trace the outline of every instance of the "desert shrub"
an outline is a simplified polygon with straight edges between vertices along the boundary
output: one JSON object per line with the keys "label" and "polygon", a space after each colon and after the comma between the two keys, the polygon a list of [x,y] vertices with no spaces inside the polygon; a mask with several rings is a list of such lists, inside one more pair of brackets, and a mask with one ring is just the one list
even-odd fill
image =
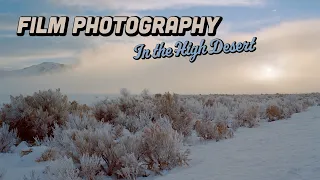
{"label": "desert shrub", "polygon": [[147,91],[143,91],[140,96],[132,96],[126,92],[122,92],[122,96],[109,102],[108,99],[101,101],[95,105],[93,109],[93,113],[97,120],[101,120],[104,122],[108,122],[113,125],[119,125],[123,126],[131,132],[135,133],[135,132],[139,131],[152,122],[157,116],[156,112],[157,108],[153,97],[149,95]]}
{"label": "desert shrub", "polygon": [[302,112],[304,109],[302,105],[302,101],[300,101],[296,95],[287,95],[286,98],[280,101],[278,99],[277,105],[282,107],[283,111],[284,111],[283,114],[284,118],[289,118],[292,114]]}
{"label": "desert shrub", "polygon": [[275,105],[269,105],[266,110],[266,114],[268,118],[268,121],[274,121],[282,119],[283,115],[282,117],[282,113],[280,107]]}
{"label": "desert shrub", "polygon": [[95,154],[102,155],[105,150],[111,146],[115,145],[113,136],[112,131],[112,126],[106,123],[99,127],[91,127],[83,129],[66,129],[57,127],[54,133],[54,138],[49,141],[49,146],[60,151],[63,155],[67,155],[68,157],[72,157],[74,161],[79,163],[82,156],[86,154],[90,156]]}
{"label": "desert shrub", "polygon": [[184,108],[181,106],[178,97],[179,96],[175,94],[173,95],[169,93],[166,93],[160,97],[157,101],[157,111],[161,117],[161,115],[163,115],[167,116],[171,121],[173,129],[177,130],[177,131],[185,136],[187,136],[191,135],[193,124],[192,115],[188,112],[186,112]]}
{"label": "desert shrub", "polygon": [[158,93],[153,96],[157,99],[160,98],[161,98],[162,94]]}
{"label": "desert shrub", "polygon": [[216,135],[215,134],[215,130],[214,123],[212,121],[206,120],[200,121],[202,120],[197,120],[195,124],[195,129],[199,137],[200,137],[206,140],[210,140],[215,139]]}
{"label": "desert shrub", "polygon": [[273,121],[281,119],[285,119],[290,118],[292,114],[297,113],[299,113],[306,110],[309,106],[312,106],[312,101],[308,103],[308,99],[297,95],[287,95],[280,98],[275,98],[267,102],[266,114],[267,118],[269,121]]}
{"label": "desert shrub", "polygon": [[130,95],[129,91],[126,89],[121,89],[120,93],[121,95],[117,100],[118,106],[120,110],[124,113],[128,115],[135,115],[137,112],[137,106],[139,102],[139,99],[135,96]]}
{"label": "desert shrub", "polygon": [[205,106],[213,106],[215,103],[215,99],[210,97],[206,99],[204,103]]}
{"label": "desert shrub", "polygon": [[194,119],[198,119],[203,110],[203,106],[204,106],[201,100],[194,97],[189,97],[191,98],[187,98],[183,99],[182,105],[185,110],[186,111],[190,113],[188,114],[191,114],[193,118]]}
{"label": "desert shrub", "polygon": [[92,156],[85,154],[80,158],[80,173],[79,173],[81,177],[85,177],[84,178],[89,180],[94,179],[97,175],[102,174],[101,171],[101,167],[103,164],[103,159],[100,157],[96,155],[92,155]]}
{"label": "desert shrub", "polygon": [[236,121],[236,127],[247,127],[251,128],[257,126],[259,121],[259,106],[246,102],[242,102],[244,103],[239,104],[239,106],[234,116],[234,117]]}
{"label": "desert shrub", "polygon": [[221,122],[228,122],[230,120],[231,116],[231,114],[227,106],[226,106],[222,104],[218,103],[213,106],[214,114],[214,121]]}
{"label": "desert shrub", "polygon": [[[139,176],[147,176],[148,174],[146,170],[148,169],[143,161],[142,156],[144,155],[141,149],[142,142],[141,135],[133,135],[129,136],[122,136],[119,141],[116,147],[118,149],[117,152],[117,156],[113,157],[113,158],[109,155],[104,157],[105,160],[109,158],[109,159],[113,159],[114,158],[113,162],[117,162],[116,166],[112,169],[117,177],[119,178],[134,179],[138,177]],[[109,162],[109,160],[106,161]],[[110,168],[109,171],[111,170]]]}
{"label": "desert shrub", "polygon": [[[157,105],[154,99],[150,96],[151,97],[137,97],[135,108],[135,113],[134,113],[130,115],[134,115],[139,116],[141,112],[142,113],[149,114],[147,115],[154,118],[158,118],[156,117],[157,113]],[[125,113],[129,115],[131,114]]]}
{"label": "desert shrub", "polygon": [[86,125],[77,124],[72,121],[79,121],[79,118],[70,118],[66,125],[61,127],[56,127],[53,138],[46,142],[49,147],[59,152],[59,156],[65,156],[71,158],[76,167],[79,167],[78,177],[92,178],[98,175],[114,176],[118,178],[134,179],[140,176],[146,176],[152,171],[158,173],[163,170],[167,170],[179,165],[186,164],[188,155],[181,150],[182,144],[182,136],[176,131],[172,129],[171,124],[167,119],[163,118],[146,126],[147,129],[135,135],[128,132],[124,133],[125,129],[121,125],[114,126],[108,123],[103,123],[93,119],[88,121],[92,121]]}
{"label": "desert shrub", "polygon": [[41,139],[47,136],[52,134],[52,130],[54,123],[59,124],[59,125],[63,124],[67,118],[68,112],[68,101],[67,96],[61,94],[59,89],[55,91],[50,90],[46,91],[39,91],[38,93],[34,93],[33,96],[29,96],[23,97],[22,95],[15,97],[11,97],[11,103],[5,104],[1,111],[0,117],[4,122],[9,124],[11,129],[17,129],[18,136],[22,140],[30,141],[34,141],[35,136]]}
{"label": "desert shrub", "polygon": [[203,138],[205,140],[214,140],[218,141],[224,139],[232,138],[233,136],[233,130],[229,128],[227,122],[225,121],[219,121],[217,122],[205,120],[203,121],[198,120],[195,125],[195,129],[199,137]]}
{"label": "desert shrub", "polygon": [[88,114],[80,115],[70,114],[68,117],[68,119],[63,127],[65,129],[75,129],[80,130],[92,128],[95,128],[103,126],[103,122],[99,121],[96,120],[94,116],[95,115]]}
{"label": "desert shrub", "polygon": [[216,122],[216,123],[214,127],[215,127],[215,131],[216,137],[214,138],[218,141],[224,139],[228,139],[233,137],[234,135],[233,131],[232,129],[228,127],[228,123],[225,121],[220,121]]}
{"label": "desert shrub", "polygon": [[144,170],[141,168],[141,164],[138,160],[136,156],[132,153],[130,154],[126,154],[126,155],[121,157],[120,161],[123,162],[123,167],[120,168],[117,172],[118,177],[121,177],[130,180],[136,180],[139,175],[144,174]]}
{"label": "desert shrub", "polygon": [[143,129],[150,124],[151,124],[154,117],[149,114],[144,112],[140,112],[138,116],[132,115],[126,115],[125,113],[121,112],[120,112],[118,117],[115,119],[114,123],[126,127],[130,132],[135,133],[142,130]]}
{"label": "desert shrub", "polygon": [[268,106],[268,105],[262,102],[258,102],[260,103],[257,103],[259,107],[259,110],[258,111],[260,119],[268,119],[266,112],[266,110]]}
{"label": "desert shrub", "polygon": [[144,161],[148,166],[148,169],[159,173],[164,170],[169,170],[177,166],[181,166],[187,164],[189,151],[181,151],[182,143],[182,136],[178,132],[173,129],[169,120],[165,118],[161,118],[159,121],[154,124],[149,128],[145,130],[142,139],[142,152],[143,156],[142,157]]}
{"label": "desert shrub", "polygon": [[18,140],[16,130],[9,130],[9,125],[5,124],[2,124],[2,127],[0,127],[0,152],[3,153],[9,152],[12,146],[16,144]]}
{"label": "desert shrub", "polygon": [[116,118],[117,118],[120,111],[118,104],[115,102],[107,99],[102,101],[101,101],[95,104],[93,108],[93,113],[96,119],[105,122],[111,122]]}
{"label": "desert shrub", "polygon": [[122,97],[118,100],[121,102],[120,111],[117,118],[112,122],[112,124],[117,125],[121,125],[123,126],[131,132],[134,133],[141,130],[157,118],[157,106],[153,98],[145,92],[144,93],[143,91],[141,96],[132,97],[134,96],[128,97]]}
{"label": "desert shrub", "polygon": [[215,99],[215,103],[212,105],[216,105],[219,104],[224,106],[225,107],[231,108],[231,107],[235,106],[236,102],[235,104],[235,99],[233,97],[225,96],[219,96]]}
{"label": "desert shrub", "polygon": [[213,104],[203,106],[203,107],[199,116],[198,117],[199,120],[196,121],[194,128],[197,133],[199,137],[201,137],[206,140],[208,140],[213,139],[218,141],[222,139],[229,138],[233,137],[233,130],[230,128],[232,124],[231,114],[229,110],[225,105],[218,102],[214,102]]}
{"label": "desert shrub", "polygon": [[88,114],[90,112],[91,108],[85,104],[80,104],[76,101],[72,101],[71,103],[70,101],[70,105],[68,111],[73,114],[77,114],[81,115],[84,114]]}
{"label": "desert shrub", "polygon": [[219,103],[216,103],[211,106],[203,106],[198,117],[196,118],[198,119],[212,121],[227,121],[231,120],[231,114],[228,108],[224,105]]}
{"label": "desert shrub", "polygon": [[74,161],[70,158],[64,157],[50,162],[49,166],[47,166],[44,172],[44,178],[42,179],[51,180],[82,180],[79,175],[80,171],[75,165],[73,162]]}
{"label": "desert shrub", "polygon": [[303,111],[307,110],[308,107],[316,105],[316,101],[314,99],[310,98],[306,98],[302,100],[301,99],[302,109]]}
{"label": "desert shrub", "polygon": [[152,98],[148,89],[144,89],[141,93],[142,94],[140,94],[143,99],[148,99]]}
{"label": "desert shrub", "polygon": [[198,118],[205,121],[214,121],[215,119],[215,111],[213,107],[211,106],[204,106],[201,110],[199,115]]}

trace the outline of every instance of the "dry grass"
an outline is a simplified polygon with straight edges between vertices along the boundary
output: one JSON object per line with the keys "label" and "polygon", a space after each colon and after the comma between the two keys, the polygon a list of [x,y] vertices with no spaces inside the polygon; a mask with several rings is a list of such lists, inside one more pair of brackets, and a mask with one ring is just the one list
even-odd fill
{"label": "dry grass", "polygon": [[20,153],[21,158],[22,157],[31,153],[32,151],[33,153],[33,149],[31,148],[27,150],[22,150]]}
{"label": "dry grass", "polygon": [[56,151],[51,148],[49,149],[47,149],[37,160],[36,158],[36,162],[41,162],[52,161],[56,159],[57,155],[57,151]]}

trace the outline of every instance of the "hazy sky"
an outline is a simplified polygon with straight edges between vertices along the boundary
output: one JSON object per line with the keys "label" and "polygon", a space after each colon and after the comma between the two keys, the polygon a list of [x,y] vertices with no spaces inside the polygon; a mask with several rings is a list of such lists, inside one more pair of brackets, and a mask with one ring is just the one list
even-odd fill
{"label": "hazy sky", "polygon": [[[170,0],[71,0],[50,0],[46,1],[36,0],[0,0],[0,69],[16,69],[48,61],[68,64],[75,63],[80,64],[73,72],[50,76],[34,77],[0,80],[0,93],[22,93],[51,88],[61,88],[64,92],[73,93],[117,93],[123,86],[134,92],[139,92],[145,88],[153,92],[173,91],[179,93],[277,93],[311,92],[320,91],[320,46],[318,42],[320,38],[320,1],[314,0],[307,1],[293,0]],[[16,30],[19,16],[36,15],[51,16],[57,15],[80,16],[96,15],[103,16],[117,15],[162,16],[223,16],[223,20],[217,32],[216,37],[204,37],[209,40],[218,37],[227,42],[251,40],[253,36],[258,37],[256,52],[248,53],[225,55],[200,56],[195,63],[190,64],[187,58],[178,58],[138,61],[131,59],[135,54],[132,49],[138,44],[145,43],[151,48],[157,43],[165,41],[169,44],[181,39],[191,39],[197,44],[201,38],[189,37],[180,38],[166,37],[87,37],[83,36],[75,37],[68,35],[64,37],[16,37]]]}

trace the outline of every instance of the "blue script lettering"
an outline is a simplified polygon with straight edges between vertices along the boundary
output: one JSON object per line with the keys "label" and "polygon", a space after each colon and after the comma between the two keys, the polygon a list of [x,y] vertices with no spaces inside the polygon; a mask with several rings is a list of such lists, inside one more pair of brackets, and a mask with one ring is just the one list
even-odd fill
{"label": "blue script lettering", "polygon": [[178,41],[175,43],[175,47],[177,48],[175,51],[175,56],[177,57],[181,56],[180,55],[184,57],[187,56],[187,48],[190,43],[192,44],[192,42],[186,41],[184,43],[180,41]]}
{"label": "blue script lettering", "polygon": [[210,55],[215,54],[219,54],[222,52],[226,53],[224,54],[233,53],[252,52],[256,51],[256,47],[254,47],[257,43],[256,44],[257,37],[253,37],[251,42],[243,41],[245,42],[237,42],[235,41],[230,44],[231,43],[225,43],[220,39],[214,39],[210,42],[210,46],[213,48],[208,52]]}
{"label": "blue script lettering", "polygon": [[132,58],[135,60],[143,59],[147,59],[151,58],[150,50],[149,49],[145,49],[146,44],[145,46],[145,44],[141,44],[137,45],[134,49],[134,52],[138,54]]}
{"label": "blue script lettering", "polygon": [[172,57],[174,55],[173,53],[173,49],[171,47],[167,48],[163,47],[165,46],[165,42],[163,42],[161,43],[156,45],[156,46],[153,51],[152,57],[155,59],[160,58]]}
{"label": "blue script lettering", "polygon": [[213,39],[212,41],[211,39],[210,45],[212,48],[208,53],[209,55],[216,54],[220,54],[222,52],[224,43],[221,39]]}
{"label": "blue script lettering", "polygon": [[198,56],[201,55],[205,55],[208,53],[207,49],[207,45],[205,45],[205,39],[202,39],[199,45],[193,45],[193,43],[188,41],[186,41],[183,43],[180,41],[177,42],[175,46],[177,48],[175,51],[175,56],[177,57],[181,55],[184,57],[187,56],[191,56],[189,60],[191,63],[195,62]]}

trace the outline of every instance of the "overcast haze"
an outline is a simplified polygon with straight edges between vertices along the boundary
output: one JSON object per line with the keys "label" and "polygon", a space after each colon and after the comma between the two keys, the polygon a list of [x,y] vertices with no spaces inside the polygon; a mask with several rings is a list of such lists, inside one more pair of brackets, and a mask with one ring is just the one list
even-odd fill
{"label": "overcast haze", "polygon": [[[290,1],[284,0],[232,0],[228,1],[214,0],[181,0],[171,1],[167,0],[157,1],[138,0],[134,1],[93,0],[89,1],[83,0],[71,1],[63,0],[55,1],[51,0],[44,2],[39,0],[21,1],[0,1],[1,5],[0,10],[0,69],[17,69],[47,61],[68,64],[78,64],[74,70],[66,73],[37,77],[12,78],[0,79],[0,94],[21,93],[26,93],[49,88],[60,88],[67,93],[118,93],[119,89],[125,87],[136,93],[146,88],[155,93],[168,91],[180,93],[297,93],[320,91],[320,77],[319,68],[320,46],[319,42],[320,38],[320,1],[310,1],[306,2],[295,0]],[[218,37],[226,42],[251,40],[255,35],[257,39],[257,50],[253,53],[209,55],[199,56],[195,63],[189,63],[188,58],[154,59],[134,61],[132,57],[136,55],[132,49],[138,44],[145,43],[150,49],[164,40],[170,46],[178,40],[193,40],[197,45],[202,37],[192,37],[188,36],[180,38],[174,37],[86,37],[82,36],[76,37],[69,35],[65,37],[16,37],[16,28],[19,16],[42,15],[48,16],[59,15],[78,16],[85,15],[98,15],[102,16],[123,15],[153,16],[157,15],[168,16],[176,15],[201,16],[223,16],[224,19],[218,29],[216,37],[203,37],[209,40]]]}

